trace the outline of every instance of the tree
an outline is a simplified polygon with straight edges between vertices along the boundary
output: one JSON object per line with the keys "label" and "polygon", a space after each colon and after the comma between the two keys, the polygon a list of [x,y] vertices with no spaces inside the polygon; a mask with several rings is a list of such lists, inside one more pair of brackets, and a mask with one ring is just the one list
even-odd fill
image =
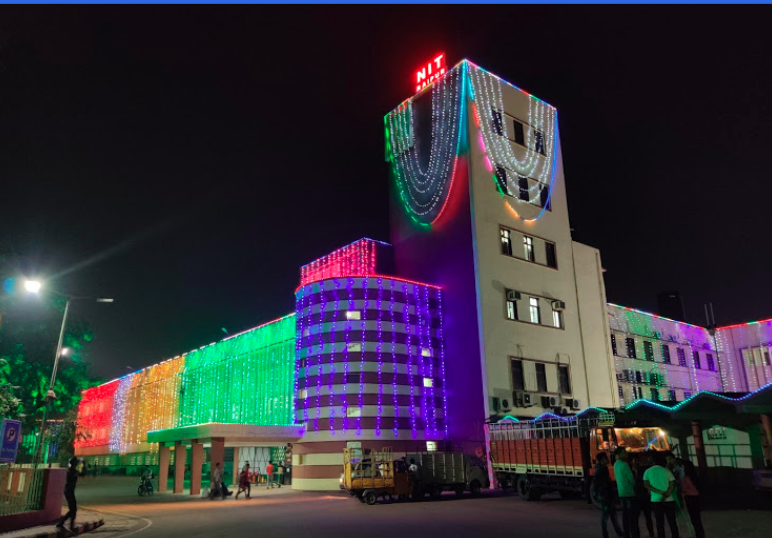
{"label": "tree", "polygon": [[[24,433],[37,431],[42,420],[64,306],[64,300],[58,297],[44,296],[37,298],[26,298],[6,293],[0,299],[0,313],[2,320],[0,333],[0,385],[7,384],[19,387],[14,393],[18,401],[16,407],[8,412],[21,419]],[[85,323],[74,316],[69,316],[63,344],[70,350],[67,356],[61,358],[56,383],[54,388],[57,398],[51,404],[49,419],[65,421],[50,433],[54,439],[59,431],[66,426],[66,416],[76,411],[83,390],[97,383],[89,377],[87,358],[87,344],[93,340],[93,335]],[[19,462],[31,458],[31,446],[21,448]]]}

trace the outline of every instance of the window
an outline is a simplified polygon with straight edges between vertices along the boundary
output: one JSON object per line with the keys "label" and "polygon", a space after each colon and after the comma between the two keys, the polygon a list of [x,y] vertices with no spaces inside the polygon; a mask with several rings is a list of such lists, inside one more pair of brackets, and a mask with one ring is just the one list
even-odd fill
{"label": "window", "polygon": [[680,366],[687,366],[686,361],[685,355],[685,351],[683,348],[679,347],[678,346],[677,351],[678,362]]}
{"label": "window", "polygon": [[424,357],[432,357],[433,355],[431,348],[421,348],[421,356]]}
{"label": "window", "polygon": [[533,238],[526,236],[523,237],[524,251],[525,258],[527,261],[534,262],[535,260],[534,251]]}
{"label": "window", "polygon": [[346,416],[349,418],[361,417],[361,408],[357,406],[348,406],[346,409]]}
{"label": "window", "polygon": [[765,365],[769,366],[771,365],[770,358],[770,354],[769,350],[764,350],[763,353],[764,361]]}
{"label": "window", "polygon": [[630,358],[637,358],[635,346],[635,342],[633,338],[626,338],[625,340],[627,355]]}
{"label": "window", "polygon": [[525,146],[524,126],[521,122],[517,120],[513,120],[514,132],[514,139],[516,143]]}
{"label": "window", "polygon": [[557,268],[556,251],[556,247],[554,243],[549,242],[545,242],[546,260],[547,266],[554,268]]}
{"label": "window", "polygon": [[641,371],[635,371],[635,382],[639,384],[643,383],[643,375]]}
{"label": "window", "polygon": [[433,381],[433,379],[428,377],[424,377],[423,380],[423,386],[427,388],[431,388],[434,386]]}
{"label": "window", "polygon": [[530,202],[530,196],[528,184],[528,178],[523,176],[518,176],[519,199],[525,201]]}
{"label": "window", "polygon": [[559,310],[553,310],[553,326],[557,328],[563,328],[563,311]]}
{"label": "window", "polygon": [[558,366],[559,385],[561,394],[568,395],[566,394],[571,394],[571,389],[569,371],[569,366]]}
{"label": "window", "polygon": [[662,344],[661,347],[662,356],[663,362],[669,364],[671,363],[670,350],[669,346],[666,344]]}
{"label": "window", "polygon": [[361,312],[359,311],[346,311],[346,316],[348,320],[360,320],[361,318]]}
{"label": "window", "polygon": [[654,361],[654,358],[653,345],[651,341],[645,341],[643,342],[644,346],[644,356],[647,361]]}
{"label": "window", "polygon": [[632,388],[633,396],[634,401],[635,400],[643,398],[642,397],[642,390],[640,387],[634,386]]}
{"label": "window", "polygon": [[699,352],[697,351],[693,351],[693,359],[694,367],[697,369],[701,369],[700,359],[699,356]]}
{"label": "window", "polygon": [[676,399],[676,392],[674,389],[670,389],[668,392],[668,399],[671,401],[675,401]]}
{"label": "window", "polygon": [[498,165],[496,167],[496,173],[494,177],[496,178],[499,187],[502,193],[505,194],[511,195],[508,188],[507,183],[507,176],[506,169]]}
{"label": "window", "polygon": [[707,353],[706,355],[706,359],[707,367],[709,371],[714,372],[716,371],[716,367],[714,357],[711,353]]}
{"label": "window", "polygon": [[623,402],[624,400],[624,390],[622,386],[620,385],[618,385],[618,391],[619,397]]}
{"label": "window", "polygon": [[535,297],[531,297],[529,302],[530,306],[530,321],[533,323],[540,324],[541,322],[540,314],[539,299]]}
{"label": "window", "polygon": [[307,389],[303,388],[304,389],[300,389],[298,395],[298,399],[306,399],[307,397]]}
{"label": "window", "polygon": [[551,211],[550,186],[542,186],[539,194],[540,204],[541,207],[545,208],[546,211]]}
{"label": "window", "polygon": [[510,231],[502,228],[501,231],[501,244],[502,254],[512,256],[512,247],[511,242]]}
{"label": "window", "polygon": [[[518,320],[517,305],[517,301],[507,298],[506,304],[507,318],[511,320]],[[507,295],[509,295],[509,291],[508,289]]]}
{"label": "window", "polygon": [[429,452],[436,452],[437,450],[437,445],[436,441],[426,441],[426,451]]}
{"label": "window", "polygon": [[684,400],[691,398],[692,395],[691,392],[687,391],[684,391]]}
{"label": "window", "polygon": [[541,363],[535,363],[536,371],[537,391],[539,392],[547,392],[547,385],[546,368],[545,364]]}
{"label": "window", "polygon": [[348,343],[347,346],[347,351],[361,352],[362,350],[362,343]]}
{"label": "window", "polygon": [[612,352],[614,356],[618,356],[616,338],[614,334],[612,334],[611,337],[611,342]]}
{"label": "window", "polygon": [[496,110],[492,110],[492,122],[493,130],[499,135],[503,135],[503,120],[501,112]]}
{"label": "window", "polygon": [[525,388],[524,378],[523,365],[522,361],[518,360],[512,360],[511,363],[512,385],[513,390],[524,390]]}
{"label": "window", "polygon": [[653,386],[650,390],[651,396],[651,401],[659,401],[659,393],[657,388],[653,388]]}
{"label": "window", "polygon": [[544,155],[546,154],[544,146],[544,136],[542,132],[533,129],[534,139],[534,149],[535,151]]}

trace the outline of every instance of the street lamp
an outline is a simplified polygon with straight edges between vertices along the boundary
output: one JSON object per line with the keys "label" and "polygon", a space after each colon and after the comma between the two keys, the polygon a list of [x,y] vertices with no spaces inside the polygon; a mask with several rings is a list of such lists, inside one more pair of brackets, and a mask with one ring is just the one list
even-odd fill
{"label": "street lamp", "polygon": [[[73,300],[94,300],[99,303],[111,303],[115,300],[111,298],[94,298],[70,296],[61,294],[52,290],[47,290],[51,293],[66,298],[66,302],[60,329],[59,337],[54,362],[49,388],[45,397],[46,406],[40,431],[36,441],[33,456],[33,464],[37,464],[40,457],[40,453],[46,429],[48,415],[50,410],[51,402],[57,398],[54,389],[60,357],[67,354],[67,348],[62,347],[70,305]],[[30,293],[38,294],[42,289],[42,282],[34,280],[26,280],[24,283],[25,290]]]}

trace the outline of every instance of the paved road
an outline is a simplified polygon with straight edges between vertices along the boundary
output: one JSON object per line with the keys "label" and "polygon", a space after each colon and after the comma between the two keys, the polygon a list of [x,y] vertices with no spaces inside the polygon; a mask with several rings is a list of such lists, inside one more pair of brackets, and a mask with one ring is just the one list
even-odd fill
{"label": "paved road", "polygon": [[[419,535],[423,538],[446,538],[460,536],[509,537],[518,536],[595,538],[599,536],[598,512],[581,501],[564,501],[556,498],[535,503],[526,503],[510,495],[487,494],[478,499],[445,497],[440,501],[409,503],[398,502],[367,506],[343,494],[304,493],[285,488],[270,490],[260,487],[251,500],[206,501],[185,495],[157,494],[152,498],[139,498],[136,494],[137,478],[100,477],[79,482],[79,499],[82,505],[105,513],[106,527],[92,533],[92,538],[122,538],[130,534],[139,538],[183,537],[206,538],[264,535],[271,538],[312,535],[316,538],[374,537],[405,538]],[[772,512],[751,510],[719,510],[706,513],[704,519],[709,537],[754,538],[766,537],[772,525]]]}

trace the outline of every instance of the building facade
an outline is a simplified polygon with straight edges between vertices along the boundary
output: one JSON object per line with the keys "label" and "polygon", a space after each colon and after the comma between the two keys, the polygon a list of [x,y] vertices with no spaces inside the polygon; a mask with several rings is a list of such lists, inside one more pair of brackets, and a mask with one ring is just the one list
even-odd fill
{"label": "building facade", "polygon": [[686,400],[701,391],[752,391],[772,381],[772,320],[711,330],[607,303],[599,251],[572,240],[556,108],[466,60],[424,84],[418,79],[417,92],[384,117],[385,155],[391,177],[391,244],[364,238],[301,267],[295,313],[83,392],[76,454],[110,466],[158,465],[161,489],[165,489],[170,465],[174,465],[174,491],[180,492],[189,466],[192,495],[198,493],[205,469],[220,461],[233,479],[247,461],[260,468],[270,459],[279,459],[291,469],[293,488],[337,489],[345,446],[377,449],[388,446],[398,453],[451,448],[471,451],[485,446],[484,424],[510,415],[528,419],[546,412],[575,413],[590,406],[614,408],[641,400]]}

